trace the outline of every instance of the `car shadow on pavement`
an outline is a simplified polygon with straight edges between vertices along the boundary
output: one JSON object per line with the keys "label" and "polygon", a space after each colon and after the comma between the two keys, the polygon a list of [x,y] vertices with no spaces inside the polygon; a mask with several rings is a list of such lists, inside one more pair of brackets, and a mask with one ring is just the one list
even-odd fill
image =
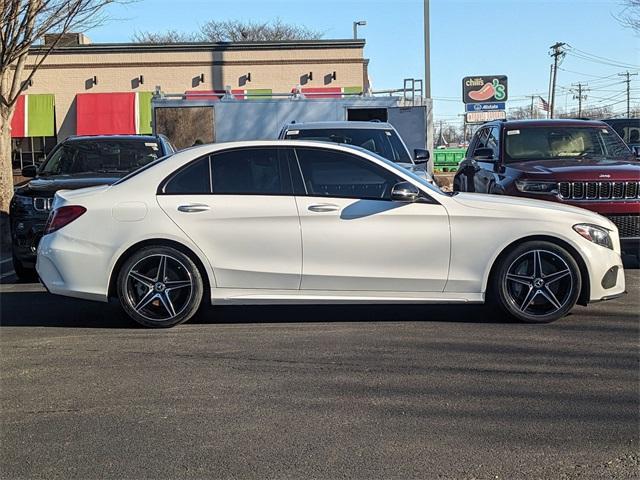
{"label": "car shadow on pavement", "polygon": [[[389,322],[426,321],[480,323],[510,323],[509,319],[496,309],[482,305],[400,305],[379,304],[375,305],[294,305],[260,306],[218,306],[206,308],[188,324],[213,324],[323,322]],[[0,301],[0,327],[11,327],[122,328],[142,328],[125,316],[117,304],[111,303],[100,303],[56,296],[43,292],[3,292]]]}

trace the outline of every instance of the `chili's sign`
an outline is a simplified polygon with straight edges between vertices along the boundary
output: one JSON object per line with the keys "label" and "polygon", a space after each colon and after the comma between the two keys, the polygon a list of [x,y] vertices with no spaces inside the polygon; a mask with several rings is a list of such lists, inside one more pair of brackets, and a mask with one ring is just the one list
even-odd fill
{"label": "chili's sign", "polygon": [[464,77],[462,81],[463,93],[463,101],[465,104],[474,103],[502,102],[508,99],[507,82],[507,76],[503,75],[494,75],[492,76],[480,76]]}

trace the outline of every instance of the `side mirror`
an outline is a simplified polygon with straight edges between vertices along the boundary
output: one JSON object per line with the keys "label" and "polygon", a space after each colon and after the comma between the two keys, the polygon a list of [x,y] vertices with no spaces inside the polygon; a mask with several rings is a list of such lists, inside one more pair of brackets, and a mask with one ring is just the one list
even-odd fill
{"label": "side mirror", "polygon": [[477,160],[488,161],[496,161],[493,156],[493,149],[484,147],[481,147],[476,149],[473,154],[473,158]]}
{"label": "side mirror", "polygon": [[414,162],[417,164],[429,163],[428,162],[430,158],[430,154],[428,150],[424,149],[414,149]]}
{"label": "side mirror", "polygon": [[28,165],[24,167],[23,168],[21,172],[22,176],[25,177],[32,178],[37,176],[37,166],[35,165]]}
{"label": "side mirror", "polygon": [[401,182],[394,185],[391,192],[391,199],[394,201],[409,202],[413,202],[417,201],[420,196],[420,190],[416,186],[409,182]]}

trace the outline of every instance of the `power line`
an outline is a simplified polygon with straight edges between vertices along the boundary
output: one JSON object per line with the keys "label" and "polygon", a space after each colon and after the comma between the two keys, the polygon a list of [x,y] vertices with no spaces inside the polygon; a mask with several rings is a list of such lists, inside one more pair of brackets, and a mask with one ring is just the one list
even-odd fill
{"label": "power line", "polygon": [[598,63],[609,64],[615,66],[623,66],[623,68],[638,68],[639,65],[628,64],[625,62],[614,60],[608,57],[604,57],[600,56],[584,51],[572,46],[567,44],[568,48],[568,53],[571,55]]}

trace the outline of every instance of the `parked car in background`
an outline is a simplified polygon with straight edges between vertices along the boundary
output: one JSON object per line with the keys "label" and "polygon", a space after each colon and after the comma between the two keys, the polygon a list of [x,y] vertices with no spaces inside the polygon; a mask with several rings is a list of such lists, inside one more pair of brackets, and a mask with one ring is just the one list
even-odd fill
{"label": "parked car in background", "polygon": [[626,291],[617,230],[608,219],[587,210],[548,202],[483,195],[446,194],[399,165],[362,148],[324,142],[298,141],[255,141],[194,147],[143,168],[112,185],[58,193],[38,251],[37,270],[42,281],[51,293],[105,302],[116,297],[130,318],[148,327],[170,327],[188,320],[204,304],[343,303],[481,303],[488,299],[522,322],[549,322],[564,316],[577,303],[610,299]]}
{"label": "parked car in background", "polygon": [[560,120],[531,120],[490,122],[482,126],[476,133],[454,179],[454,191],[484,193],[528,197],[581,207],[594,211],[608,218],[618,227],[624,251],[637,254],[640,243],[640,163],[637,158],[608,124],[600,121]]}
{"label": "parked car in background", "polygon": [[426,168],[430,156],[428,151],[423,149],[415,149],[412,157],[405,144],[394,127],[390,123],[375,121],[339,121],[337,122],[319,122],[291,123],[284,126],[279,136],[280,139],[293,140],[307,140],[324,141],[357,146],[373,152],[411,171],[431,183],[435,184],[432,177],[428,172]]}
{"label": "parked car in background", "polygon": [[10,220],[12,239],[12,254],[14,270],[18,278],[25,279],[35,277],[36,250],[49,214],[54,195],[59,189],[70,190],[97,185],[111,184],[129,173],[157,159],[175,152],[175,150],[164,136],[149,136],[126,135],[122,136],[87,136],[69,137],[54,148],[46,160],[38,166],[30,165],[23,168],[22,175],[33,179],[16,187],[10,205]]}
{"label": "parked car in background", "polygon": [[640,153],[640,118],[619,118],[617,119],[607,119],[603,121],[612,127],[620,137],[624,140],[627,145],[633,149],[637,149]]}

